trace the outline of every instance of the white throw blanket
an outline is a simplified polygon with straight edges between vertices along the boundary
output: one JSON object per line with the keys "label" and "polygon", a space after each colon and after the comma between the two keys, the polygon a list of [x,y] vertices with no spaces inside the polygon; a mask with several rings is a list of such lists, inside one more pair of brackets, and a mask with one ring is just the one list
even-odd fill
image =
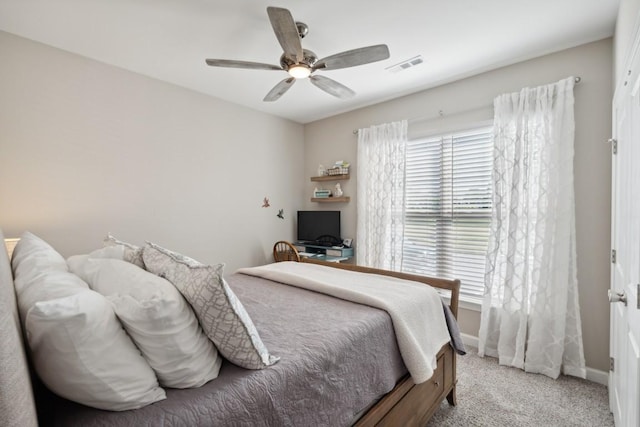
{"label": "white throw blanket", "polygon": [[437,365],[436,356],[441,347],[451,340],[444,316],[442,303],[436,290],[426,284],[379,275],[360,273],[313,264],[293,262],[281,262],[262,266],[238,269],[238,273],[255,276],[322,293],[354,302],[382,309],[388,312],[392,320],[400,352],[404,362],[415,383],[419,384],[429,379]]}

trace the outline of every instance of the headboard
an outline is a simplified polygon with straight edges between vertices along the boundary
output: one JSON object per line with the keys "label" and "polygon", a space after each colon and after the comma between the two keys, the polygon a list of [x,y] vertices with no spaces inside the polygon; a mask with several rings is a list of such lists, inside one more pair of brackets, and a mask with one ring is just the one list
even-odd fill
{"label": "headboard", "polygon": [[0,251],[0,344],[0,396],[0,424],[4,426],[38,426],[37,417],[30,377],[22,336],[16,301],[12,272],[8,255],[4,245],[4,236],[0,229],[0,240],[2,244]]}

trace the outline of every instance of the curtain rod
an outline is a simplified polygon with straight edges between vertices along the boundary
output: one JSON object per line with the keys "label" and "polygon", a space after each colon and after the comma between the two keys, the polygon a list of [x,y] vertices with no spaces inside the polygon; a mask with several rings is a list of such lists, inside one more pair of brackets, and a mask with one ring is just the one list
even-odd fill
{"label": "curtain rod", "polygon": [[[411,121],[420,121],[434,119],[438,117],[442,117],[446,114],[440,109],[437,116],[423,116],[413,117],[406,120]],[[489,104],[466,110],[459,111],[452,114],[460,114],[478,110],[491,107],[493,105]],[[574,78],[574,82],[577,84],[581,82],[581,78],[582,77],[578,76]],[[354,129],[352,134],[357,134],[359,129]]]}

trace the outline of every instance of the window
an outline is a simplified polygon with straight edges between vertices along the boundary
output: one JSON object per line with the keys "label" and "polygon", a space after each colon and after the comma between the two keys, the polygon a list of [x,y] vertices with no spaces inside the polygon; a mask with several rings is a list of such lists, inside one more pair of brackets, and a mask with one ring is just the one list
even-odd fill
{"label": "window", "polygon": [[408,141],[406,155],[405,220],[402,266],[404,272],[447,278],[461,279],[461,295],[469,301],[480,302],[483,294],[485,262],[490,227],[492,207],[492,127],[484,127],[469,131]]}

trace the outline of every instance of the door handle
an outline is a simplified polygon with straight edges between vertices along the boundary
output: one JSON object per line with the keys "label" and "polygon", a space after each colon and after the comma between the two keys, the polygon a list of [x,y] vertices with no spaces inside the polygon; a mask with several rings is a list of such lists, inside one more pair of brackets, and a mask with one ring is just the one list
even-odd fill
{"label": "door handle", "polygon": [[627,298],[624,292],[613,292],[610,288],[608,291],[608,298],[610,303],[622,302],[626,307],[627,304]]}

